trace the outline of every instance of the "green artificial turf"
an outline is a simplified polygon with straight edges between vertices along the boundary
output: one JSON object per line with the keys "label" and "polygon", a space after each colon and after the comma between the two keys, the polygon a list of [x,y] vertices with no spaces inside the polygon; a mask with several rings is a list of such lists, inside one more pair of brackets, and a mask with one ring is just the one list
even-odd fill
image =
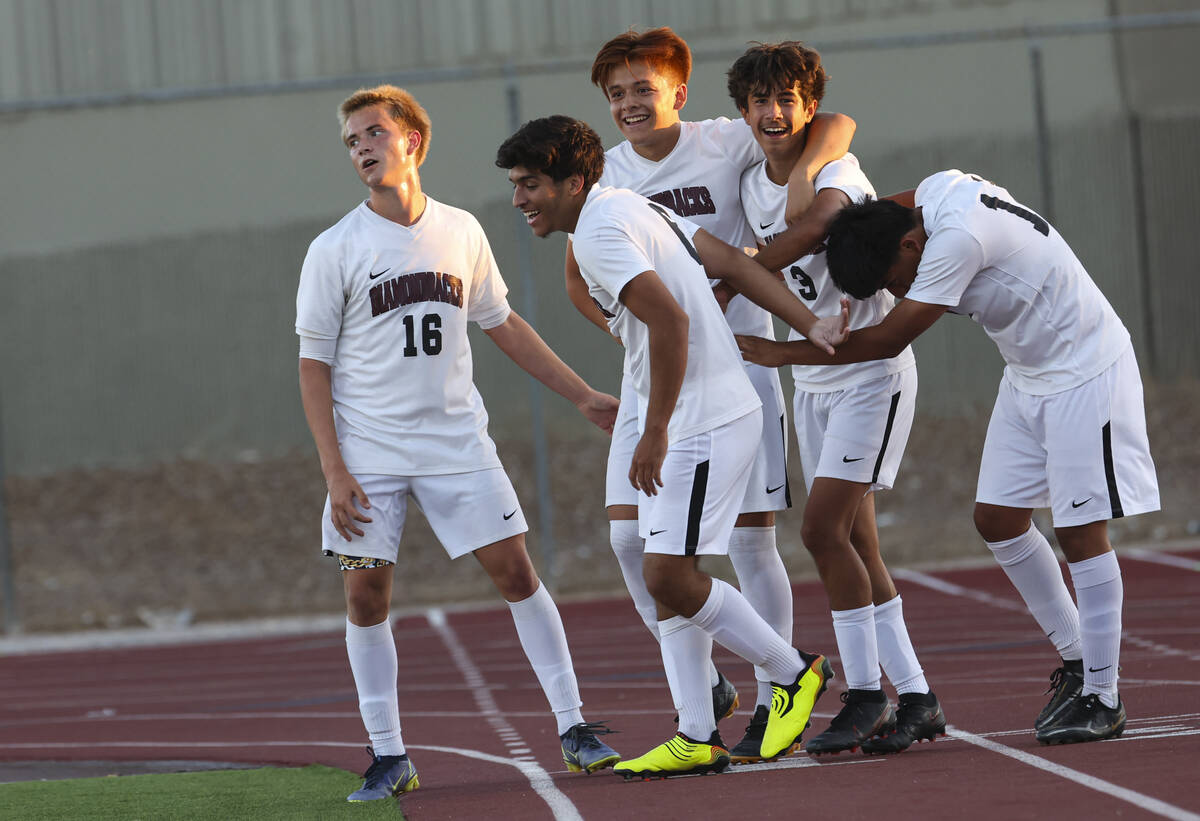
{"label": "green artificial turf", "polygon": [[323,821],[339,819],[404,819],[396,800],[349,804],[344,797],[362,785],[361,776],[339,769],[315,765],[298,769],[282,768],[143,775],[0,784],[0,818],[27,821],[89,821],[96,818],[117,821],[165,821],[179,820],[264,821]]}

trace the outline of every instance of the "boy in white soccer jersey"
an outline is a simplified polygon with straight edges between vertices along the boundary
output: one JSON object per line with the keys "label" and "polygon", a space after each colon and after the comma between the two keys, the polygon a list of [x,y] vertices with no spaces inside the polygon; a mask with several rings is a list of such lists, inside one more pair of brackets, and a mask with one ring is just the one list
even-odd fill
{"label": "boy in white soccer jersey", "polygon": [[514,188],[513,205],[523,211],[535,235],[574,231],[575,253],[593,298],[625,345],[639,410],[640,435],[626,476],[638,494],[640,535],[645,541],[643,579],[656,604],[662,658],[679,720],[679,734],[642,756],[613,768],[625,777],[717,772],[729,765],[729,755],[718,733],[706,668],[713,640],[768,671],[773,683],[772,705],[760,753],[770,759],[792,749],[832,671],[824,657],[794,650],[734,588],[698,570],[698,556],[726,554],[762,427],[761,404],[740,363],[732,336],[709,287],[701,260],[748,296],[829,346],[845,336],[844,316],[819,321],[765,270],[734,248],[633,191],[597,186],[605,160],[599,137],[586,124],[562,115],[528,122],[499,148],[496,165],[508,169]]}
{"label": "boy in white soccer jersey", "polygon": [[[821,364],[864,361],[894,356],[947,311],[968,315],[996,342],[1006,364],[983,449],[974,515],[975,525],[1063,660],[1051,678],[1053,694],[1035,721],[1036,739],[1047,744],[1092,741],[1121,735],[1127,714],[1117,688],[1123,593],[1121,572],[1107,534],[1107,520],[1159,509],[1158,489],[1147,439],[1140,378],[1129,333],[1061,236],[1038,214],[1015,201],[1008,191],[976,176],[951,169],[924,179],[907,206],[885,200],[847,207],[834,219],[827,241],[828,268],[836,284],[852,296],[865,299],[883,288],[904,299],[878,325],[853,331],[848,342],[831,357],[804,342],[740,341],[746,354],[759,362]],[[1050,506],[1059,544],[1066,558],[1079,606],[1073,603],[1050,544],[1032,524],[1032,508]]]}
{"label": "boy in white soccer jersey", "polygon": [[618,400],[593,390],[554,354],[530,326],[508,307],[505,288],[479,223],[469,213],[442,204],[422,193],[418,170],[429,145],[430,123],[424,109],[403,89],[383,85],[352,94],[338,108],[343,140],[360,178],[369,190],[369,198],[312,242],[304,262],[298,287],[296,328],[300,339],[300,385],[305,414],[317,447],[328,488],[322,531],[323,552],[339,558],[347,604],[347,649],[373,757],[364,785],[347,799],[366,802],[417,788],[417,775],[402,743],[397,693],[398,656],[388,619],[393,572],[409,497],[417,503],[452,559],[472,552],[508,603],[523,647],[554,712],[568,769],[589,772],[614,764],[620,757],[594,735],[607,729],[584,721],[576,680],[559,613],[524,550],[525,518],[486,429],[487,415],[474,384],[466,323],[473,320],[517,364],[575,404],[593,424],[610,431]]}
{"label": "boy in white soccer jersey", "polygon": [[[945,719],[935,696],[931,693],[908,636],[900,597],[880,556],[873,491],[892,487],[910,431],[917,387],[916,360],[908,347],[892,359],[840,366],[794,365],[794,421],[808,492],[801,537],[815,561],[828,594],[846,685],[842,709],[826,730],[806,743],[809,754],[835,753],[860,747],[867,752],[899,752],[918,740],[944,733]],[[805,145],[807,126],[823,96],[826,78],[819,54],[798,42],[753,46],[728,71],[728,90],[767,158],[742,174],[742,205],[761,248],[770,245],[782,232],[789,176]],[[818,248],[833,217],[846,205],[876,193],[852,154],[825,165],[815,180],[816,199],[795,226],[805,232],[807,245]],[[837,312],[842,296],[829,279],[823,251],[798,258],[784,270],[784,281],[816,315]],[[895,303],[890,294],[884,292],[850,303],[851,329],[877,324]],[[899,693],[899,711],[894,713],[880,682],[880,664]],[[748,737],[765,725],[766,711],[759,709],[748,729]],[[733,762],[758,760],[749,748],[732,750]],[[793,330],[789,339],[803,338]]]}
{"label": "boy in white soccer jersey", "polygon": [[[605,94],[614,122],[626,140],[607,151],[601,185],[634,190],[735,247],[753,246],[741,208],[738,184],[743,171],[763,156],[744,122],[723,117],[693,122],[680,120],[693,60],[686,42],[667,26],[641,32],[629,31],[611,39],[597,52],[590,78]],[[790,581],[776,547],[775,512],[791,506],[786,470],[786,409],[777,371],[743,363],[763,406],[764,424],[745,499],[740,506],[729,552],[743,595],[785,640],[791,641],[792,605]],[[625,478],[638,437],[635,401],[626,361],[622,384],[622,403],[610,448],[605,501],[610,520],[610,540],[636,607],[648,629],[657,637],[656,607],[641,578],[643,545],[638,533],[636,495]],[[811,178],[817,168],[847,151],[854,128],[853,120],[838,114],[821,114],[802,158],[796,163],[792,207],[801,210],[811,198]],[[769,313],[743,297],[735,296],[728,303],[725,320],[735,332],[769,336],[774,331]],[[607,322],[593,304],[568,244],[566,271],[568,294],[584,315],[607,332]],[[710,664],[709,673],[717,719],[731,714],[739,702],[736,688]],[[770,680],[765,670],[756,669],[756,706],[765,710],[770,700]],[[757,749],[757,738],[747,740]]]}

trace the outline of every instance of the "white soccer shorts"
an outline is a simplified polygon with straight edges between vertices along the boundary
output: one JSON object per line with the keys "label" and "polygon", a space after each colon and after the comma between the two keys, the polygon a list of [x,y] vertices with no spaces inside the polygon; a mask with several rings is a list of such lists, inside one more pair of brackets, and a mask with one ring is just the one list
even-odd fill
{"label": "white soccer shorts", "polygon": [[[747,363],[747,373],[761,400],[764,421],[745,496],[739,508],[739,513],[778,511],[791,508],[791,499],[786,467],[787,451],[786,406],[777,370]],[[606,471],[606,505],[638,505],[638,493],[631,485],[628,476],[633,454],[640,439],[637,416],[637,398],[629,378],[622,380],[620,400],[621,404],[611,441]]]}
{"label": "white soccer shorts", "polygon": [[670,444],[661,471],[663,485],[654,497],[638,492],[639,535],[645,539],[645,552],[671,555],[727,555],[731,535],[750,474],[755,444],[761,437],[762,415],[760,408],[710,431]]}
{"label": "white soccer shorts", "polygon": [[792,402],[799,451],[807,489],[811,489],[816,477],[826,477],[870,484],[871,491],[891,488],[894,483],[912,427],[918,383],[917,371],[915,366],[839,390],[827,392],[796,391]]}
{"label": "white soccer shorts", "polygon": [[1051,508],[1055,527],[1071,527],[1160,509],[1158,487],[1147,436],[1142,385],[1132,346],[1102,374],[1075,388],[1043,397],[1020,392],[1006,379],[1002,379],[984,445],[976,496],[977,502],[1016,508]]}
{"label": "white soccer shorts", "polygon": [[323,552],[327,555],[337,554],[375,558],[396,562],[410,495],[421,509],[450,558],[454,559],[480,548],[527,531],[528,527],[511,482],[502,467],[470,472],[423,476],[355,475],[372,506],[364,512],[373,522],[356,524],[364,533],[363,537],[353,536],[348,543],[338,534],[331,521],[331,505],[327,495],[322,520]]}

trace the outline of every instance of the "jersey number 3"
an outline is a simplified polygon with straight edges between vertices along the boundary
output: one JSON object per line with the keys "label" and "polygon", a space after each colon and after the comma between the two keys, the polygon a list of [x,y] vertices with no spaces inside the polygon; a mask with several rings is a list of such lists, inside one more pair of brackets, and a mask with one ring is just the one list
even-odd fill
{"label": "jersey number 3", "polygon": [[[428,355],[437,355],[442,351],[441,318],[439,314],[431,313],[421,317],[420,345],[423,352]],[[404,357],[415,357],[418,353],[416,334],[416,319],[412,314],[403,316],[403,321],[405,332],[405,345],[402,352]]]}
{"label": "jersey number 3", "polygon": [[808,275],[798,266],[791,266],[789,270],[790,276],[794,279],[797,284],[798,292],[801,298],[810,301],[815,300],[817,296],[817,292],[815,284],[812,278]]}

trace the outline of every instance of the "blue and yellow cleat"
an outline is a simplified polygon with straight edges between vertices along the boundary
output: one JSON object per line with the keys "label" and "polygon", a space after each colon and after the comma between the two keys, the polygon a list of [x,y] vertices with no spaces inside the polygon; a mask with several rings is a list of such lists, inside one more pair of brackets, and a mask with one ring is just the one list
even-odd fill
{"label": "blue and yellow cleat", "polygon": [[596,738],[596,734],[610,734],[614,732],[601,722],[573,724],[560,738],[563,760],[569,771],[590,773],[614,765],[621,760],[620,755],[610,747]]}
{"label": "blue and yellow cleat", "polygon": [[417,771],[407,755],[395,756],[376,756],[372,748],[367,747],[367,751],[372,757],[372,763],[364,774],[364,785],[346,798],[348,802],[364,802],[382,799],[413,791],[419,787]]}
{"label": "blue and yellow cleat", "polygon": [[828,681],[834,677],[832,667],[826,658],[819,654],[812,655],[797,651],[805,666],[795,681],[789,684],[772,683],[772,702],[760,750],[761,760],[772,760],[793,751],[800,742],[801,735],[808,725],[810,716],[817,699],[826,689]]}
{"label": "blue and yellow cleat", "polygon": [[714,731],[707,742],[697,742],[680,733],[638,758],[621,762],[614,767],[614,773],[622,776],[627,780],[635,779],[667,778],[673,776],[718,773],[727,768],[730,762],[730,756],[718,732]]}

